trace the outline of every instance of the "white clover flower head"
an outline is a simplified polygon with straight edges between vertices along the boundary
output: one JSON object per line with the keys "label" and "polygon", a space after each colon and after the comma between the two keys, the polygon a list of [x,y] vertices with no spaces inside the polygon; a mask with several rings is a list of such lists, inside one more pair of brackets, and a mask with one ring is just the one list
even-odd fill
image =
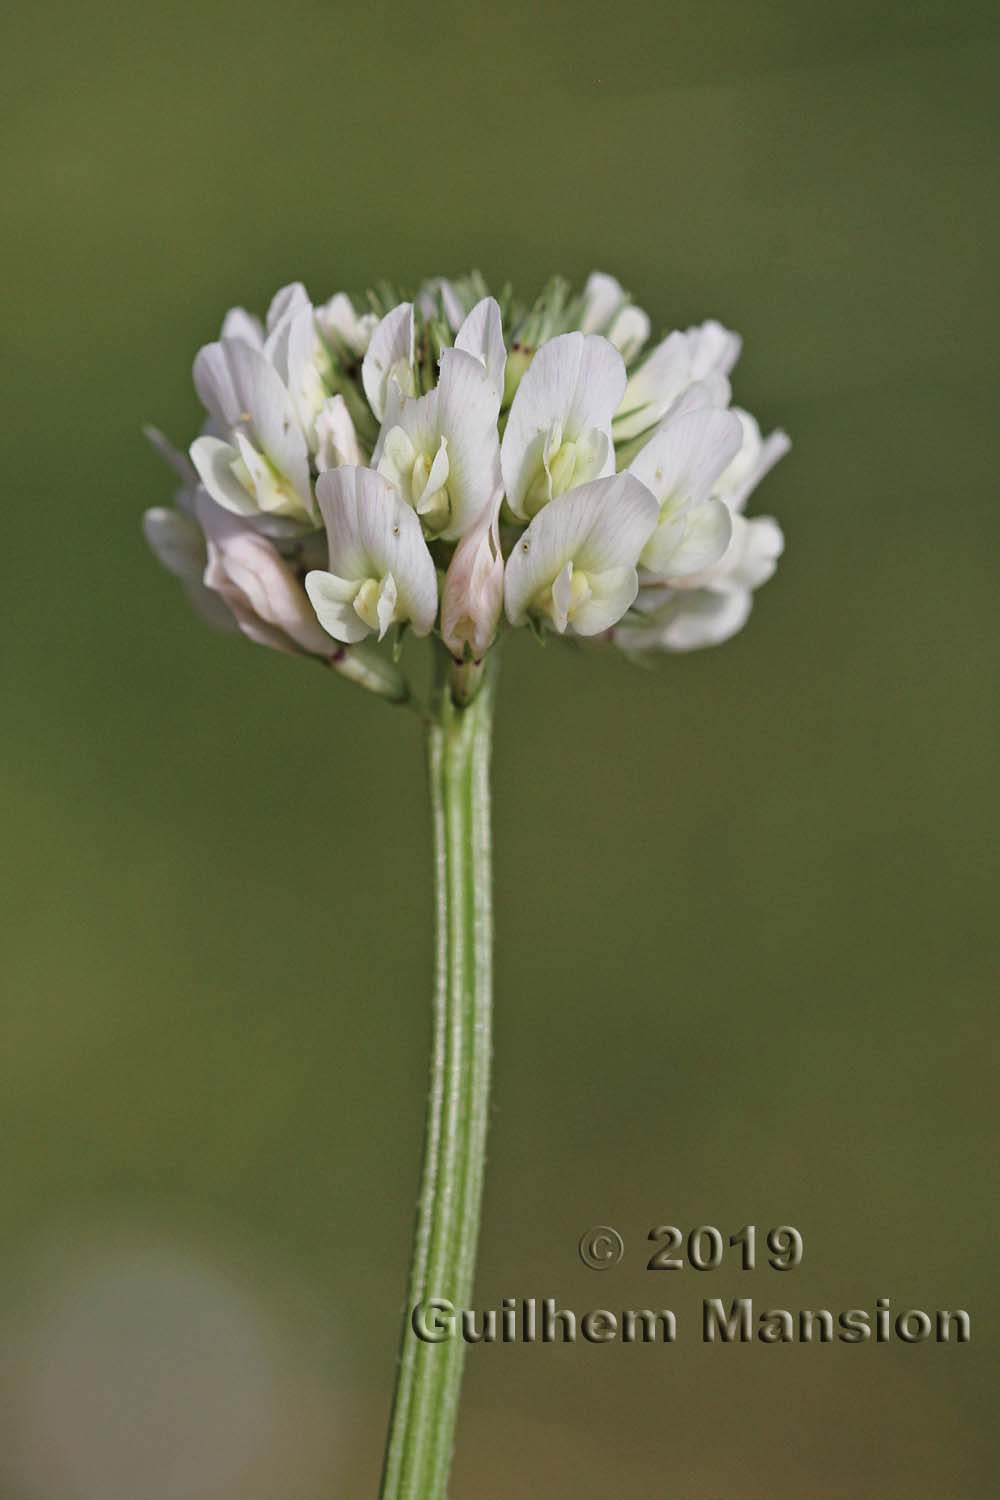
{"label": "white clover flower head", "polygon": [[[790,445],[781,430],[764,437],[754,416],[731,405],[730,377],[740,351],[740,338],[714,319],[666,335],[649,346],[651,322],[614,277],[595,271],[579,293],[556,277],[530,306],[491,292],[481,277],[430,278],[410,298],[383,284],[360,300],[340,291],[316,306],[300,282],[277,292],[263,321],[239,306],[227,313],[218,339],[198,352],[193,375],[206,420],[187,457],[150,434],[180,481],[174,505],[147,511],[144,524],[149,545],[203,614],[268,646],[351,665],[348,675],[381,682],[362,641],[436,633],[461,667],[480,664],[503,628],[528,625],[538,634],[586,636],[634,653],[688,650],[726,640],[746,623],[754,592],[774,574],[784,541],[776,521],[743,514],[751,493]],[[397,676],[374,688],[400,697]]]}

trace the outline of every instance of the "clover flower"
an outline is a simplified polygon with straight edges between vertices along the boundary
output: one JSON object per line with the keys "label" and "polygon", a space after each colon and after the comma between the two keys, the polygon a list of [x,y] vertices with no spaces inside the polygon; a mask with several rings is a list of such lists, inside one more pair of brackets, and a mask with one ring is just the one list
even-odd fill
{"label": "clover flower", "polygon": [[[739,337],[714,321],[669,334],[649,348],[650,320],[610,275],[595,272],[577,296],[558,278],[528,307],[507,292],[495,299],[479,276],[428,281],[410,301],[383,285],[358,304],[342,291],[318,307],[298,282],[277,292],[263,322],[239,307],[227,313],[218,340],[199,350],[192,373],[206,419],[186,458],[151,430],[151,438],[182,480],[173,507],[147,511],[144,528],[151,547],[205,617],[273,648],[320,657],[343,670],[358,642],[391,635],[397,655],[405,632],[440,635],[458,665],[481,662],[503,626],[530,625],[537,635],[585,635],[635,656],[718,644],[746,624],[755,590],[773,574],[783,543],[777,522],[742,514],[752,490],[790,446],[782,431],[764,438],[753,416],[731,405],[730,375],[740,350]],[[403,697],[400,675],[386,663],[376,690]]]}

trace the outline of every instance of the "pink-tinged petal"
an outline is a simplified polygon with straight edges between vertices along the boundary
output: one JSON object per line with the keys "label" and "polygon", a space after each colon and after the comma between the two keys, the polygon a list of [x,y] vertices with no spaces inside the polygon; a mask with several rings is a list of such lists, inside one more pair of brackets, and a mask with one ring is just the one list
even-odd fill
{"label": "pink-tinged petal", "polygon": [[464,536],[455,551],[444,581],[441,609],[441,633],[447,647],[456,658],[462,659],[467,646],[474,658],[480,659],[494,639],[501,614],[503,599],[504,562],[501,550],[499,532],[499,490],[477,522]]}
{"label": "pink-tinged petal", "polygon": [[[203,581],[223,598],[246,634],[282,650],[294,647],[309,653],[325,654],[329,649],[325,633],[319,626],[301,583],[270,541],[202,495],[196,503],[196,513],[208,544],[208,562]],[[274,631],[284,638],[283,644],[274,638]]]}

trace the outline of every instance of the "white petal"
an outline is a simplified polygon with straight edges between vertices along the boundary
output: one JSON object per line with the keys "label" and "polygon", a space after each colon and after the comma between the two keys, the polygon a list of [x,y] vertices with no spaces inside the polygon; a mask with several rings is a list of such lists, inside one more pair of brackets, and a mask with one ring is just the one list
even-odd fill
{"label": "white petal", "polygon": [[[432,457],[439,445],[440,433],[438,418],[439,391],[437,387],[421,397],[407,396],[400,391],[397,381],[389,382],[385,411],[381,429],[372,456],[371,465],[381,471],[405,467],[407,474],[415,456],[420,452]],[[400,483],[404,493],[408,493],[408,480]],[[410,448],[405,447],[401,441],[401,435],[407,439]],[[393,446],[392,455],[385,453],[391,441]]]}
{"label": "white petal", "polygon": [[202,347],[195,357],[192,373],[196,391],[206,411],[221,428],[230,429],[238,422],[240,413],[240,405],[223,344],[217,342]]}
{"label": "white petal", "polygon": [[783,535],[777,522],[768,517],[756,517],[750,520],[737,513],[731,513],[733,530],[730,544],[725,554],[716,565],[677,581],[684,589],[709,588],[718,592],[739,593],[759,588],[773,576],[784,545]]}
{"label": "white petal", "polygon": [[574,546],[574,562],[589,573],[598,574],[610,570],[634,565],[655,525],[657,516],[656,502],[646,489],[629,474],[623,473],[582,485],[563,498],[572,502],[579,515],[584,518],[585,536]]}
{"label": "white petal", "polygon": [[418,308],[423,318],[429,319],[438,315],[438,302],[439,296],[444,311],[444,315],[453,334],[457,332],[465,316],[464,307],[451,281],[442,277],[429,278],[421,287],[417,299]]}
{"label": "white petal", "polygon": [[513,625],[522,624],[540,594],[552,586],[568,562],[591,577],[626,569],[624,580],[617,578],[611,591],[618,597],[631,593],[621,612],[634,598],[638,583],[634,566],[658,519],[658,506],[647,490],[630,474],[625,473],[591,482],[551,501],[534,519],[511,551],[505,574],[505,598],[508,617]]}
{"label": "white petal", "polygon": [[409,621],[416,635],[429,634],[437,613],[437,574],[416,514],[380,474],[367,468],[343,467],[325,472],[317,481],[317,492],[330,546],[330,570],[341,578],[362,582],[372,578],[380,580],[392,573],[397,592],[396,619]]}
{"label": "white petal", "polygon": [[734,520],[734,535],[730,550],[723,562],[721,585],[730,590],[755,589],[761,586],[773,576],[784,547],[783,533],[777,522],[771,517],[755,517],[749,520],[737,516]]}
{"label": "white petal", "polygon": [[536,478],[541,442],[556,422],[561,423],[563,442],[573,442],[595,428],[609,437],[607,473],[614,463],[609,427],[625,388],[625,368],[620,354],[605,338],[572,332],[550,340],[540,348],[521,381],[511,407],[501,451],[502,472],[508,503],[516,515],[525,518],[523,507],[524,494]]}
{"label": "white petal", "polygon": [[237,515],[252,516],[258,513],[259,508],[253,497],[238,480],[232,470],[232,465],[240,458],[237,448],[215,437],[202,436],[193,443],[190,450],[191,460],[205,489],[219,505]]}
{"label": "white petal", "polygon": [[357,314],[350,296],[342,292],[336,294],[326,305],[318,309],[316,315],[321,329],[331,344],[340,351],[345,351],[356,359],[362,358],[369,345],[373,331],[379,320],[374,313]]}
{"label": "white petal", "polygon": [[377,602],[377,616],[379,624],[378,639],[382,640],[397,617],[398,590],[392,573],[388,573],[382,581]]}
{"label": "white petal", "polygon": [[452,282],[447,278],[442,278],[440,284],[441,295],[446,318],[453,332],[457,332],[464,317],[464,308],[463,303]]}
{"label": "white petal", "polygon": [[654,348],[637,370],[629,377],[621,404],[615,418],[615,438],[619,442],[638,435],[659,420],[690,383],[690,355],[685,335],[675,331]]}
{"label": "white petal", "polygon": [[737,409],[736,413],[743,426],[743,446],[720,479],[715,491],[735,510],[742,510],[749,496],[774,465],[789,451],[791,444],[787,434],[780,430],[773,431],[766,439],[762,437],[758,423],[750,413]]}
{"label": "white petal", "polygon": [[255,348],[262,349],[264,340],[263,328],[259,319],[241,307],[235,307],[226,314],[222,325],[220,339],[240,339]]}
{"label": "white petal", "polygon": [[402,303],[380,320],[373,334],[362,364],[362,382],[366,397],[376,418],[381,420],[385,409],[387,384],[394,369],[402,363],[408,369],[412,368],[414,352],[414,332],[413,311],[411,303]]}
{"label": "white petal", "polygon": [[300,501],[304,512],[311,517],[315,514],[310,483],[308,449],[292,398],[275,369],[261,353],[238,341],[223,345],[239,405],[239,420],[249,421],[256,443],[275,467],[291,484]]}
{"label": "white petal", "polygon": [[319,471],[347,464],[357,466],[364,462],[354,425],[344,397],[338,393],[326,401],[317,416],[315,426],[317,441],[316,463]]}
{"label": "white petal", "polygon": [[631,305],[622,309],[613,320],[606,335],[620,352],[627,363],[633,360],[639,353],[649,337],[652,325],[648,316],[641,308]]}
{"label": "white petal", "polygon": [[612,628],[628,610],[636,598],[638,583],[636,570],[631,567],[619,567],[588,575],[591,591],[590,599],[575,611],[572,623],[574,631],[581,636],[598,635]]}
{"label": "white petal", "polygon": [[595,271],[588,278],[583,294],[584,306],[580,326],[583,333],[603,333],[626,300],[626,295],[620,283],[611,275]]}
{"label": "white petal", "polygon": [[376,468],[408,501],[412,500],[412,473],[417,454],[416,448],[403,425],[393,425],[385,431],[380,440]]}
{"label": "white petal", "polygon": [[721,594],[705,591],[682,595],[672,617],[662,629],[658,645],[666,651],[682,652],[721,644],[739,632],[747,622],[752,606],[752,595],[748,592]]}
{"label": "white petal", "polygon": [[707,408],[724,409],[728,408],[731,400],[731,384],[725,375],[710,375],[691,384],[671,406],[667,415],[669,419],[691,412]]}
{"label": "white petal", "polygon": [[304,308],[311,308],[311,301],[304,285],[300,282],[294,282],[283,287],[276,292],[270,304],[266,319],[266,329],[269,338],[282,324]]}
{"label": "white petal", "polygon": [[[776,429],[764,439],[752,479],[751,489],[756,487],[764,476],[790,451],[792,445],[789,436],[782,429]],[[740,503],[744,503],[751,490],[744,489],[739,496]]]}
{"label": "white petal", "polygon": [[733,515],[723,501],[712,498],[683,507],[679,512],[663,518],[642,553],[641,562],[653,575],[673,581],[698,573],[715,566],[724,556],[730,543],[733,529]]}
{"label": "white petal", "polygon": [[703,408],[669,417],[643,447],[628,469],[645,484],[662,506],[682,500],[696,503],[710,495],[713,486],[740,449],[743,433],[739,418],[732,412]]}
{"label": "white petal", "polygon": [[328,358],[317,333],[314,310],[308,305],[299,309],[287,322],[287,341],[284,370],[279,369],[295,405],[300,424],[306,433],[310,433],[317,414],[327,397],[327,390],[321,375],[321,366],[326,364]]}
{"label": "white petal", "polygon": [[568,560],[552,582],[553,622],[559,634],[565,633],[569,622],[569,614],[574,602],[573,579],[574,570],[572,560]]}
{"label": "white petal", "polygon": [[365,638],[371,632],[355,611],[353,601],[359,587],[356,581],[347,581],[325,570],[315,570],[308,573],[304,581],[304,586],[317,618],[324,631],[336,640],[349,644],[355,643]]}
{"label": "white petal", "polygon": [[692,383],[699,381],[716,381],[728,375],[738,356],[741,342],[738,336],[713,320],[699,327],[673,332],[654,349],[643,363],[630,377],[615,423],[615,439],[620,442],[637,436],[660,420]]}
{"label": "white petal", "polygon": [[416,513],[424,515],[434,510],[436,493],[448,486],[450,469],[447,440],[442,436],[439,441],[431,463],[426,482],[419,496],[414,496]]}
{"label": "white petal", "polygon": [[701,325],[689,328],[686,333],[691,346],[691,372],[693,380],[699,380],[715,374],[728,376],[738,359],[741,349],[742,341],[739,335],[727,329],[716,320],[709,320]]}
{"label": "white petal", "polygon": [[463,322],[455,338],[455,348],[473,356],[482,364],[497,395],[498,406],[503,393],[506,356],[499,305],[493,297],[487,297],[476,304]]}
{"label": "white petal", "polygon": [[500,484],[500,449],[497,425],[502,387],[495,384],[475,356],[455,348],[442,353],[438,396],[437,421],[441,435],[447,440],[448,464],[448,491],[451,502],[451,516],[441,535],[448,540],[461,537],[479,518]]}
{"label": "white petal", "polygon": [[584,306],[580,326],[585,333],[601,333],[618,348],[626,362],[631,361],[640,351],[650,334],[650,319],[643,310],[629,303],[627,295],[616,278],[595,271],[588,279],[583,296]]}

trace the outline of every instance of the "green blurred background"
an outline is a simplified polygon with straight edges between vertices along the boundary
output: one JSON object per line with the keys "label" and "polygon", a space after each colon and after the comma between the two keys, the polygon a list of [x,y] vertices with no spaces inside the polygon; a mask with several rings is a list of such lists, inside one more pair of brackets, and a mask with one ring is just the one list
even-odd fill
{"label": "green blurred background", "polygon": [[[998,16],[987,4],[784,0],[404,6],[202,0],[161,6],[16,2],[5,21],[2,180],[7,228],[3,791],[9,852],[0,1030],[3,1213],[0,1490],[16,1500],[299,1500],[376,1494],[420,1148],[431,953],[428,830],[418,725],[311,669],[204,631],[143,547],[139,515],[173,488],[139,434],[148,419],[185,442],[198,422],[188,366],[232,302],[256,306],[296,276],[316,294],[478,266],[495,283],[612,270],[665,327],[716,315],[745,334],[736,397],[796,442],[754,501],[786,527],[787,557],[736,642],[641,673],[618,659],[508,643],[495,773],[499,949],[496,1096],[478,1300],[553,1295],[570,1307],[673,1306],[683,1327],[675,1348],[473,1349],[453,1485],[456,1500],[667,1495],[683,1500],[986,1496],[997,1468],[989,1409],[995,1270],[995,914],[995,585],[986,573],[996,496]],[[753,1295],[758,1306],[969,1308],[973,1345],[703,1348],[695,1335],[701,1297]],[[649,1226],[798,1224],[807,1252],[798,1272],[649,1275]],[[628,1245],[623,1267],[600,1277],[577,1262],[576,1241],[590,1223],[616,1224]]]}

